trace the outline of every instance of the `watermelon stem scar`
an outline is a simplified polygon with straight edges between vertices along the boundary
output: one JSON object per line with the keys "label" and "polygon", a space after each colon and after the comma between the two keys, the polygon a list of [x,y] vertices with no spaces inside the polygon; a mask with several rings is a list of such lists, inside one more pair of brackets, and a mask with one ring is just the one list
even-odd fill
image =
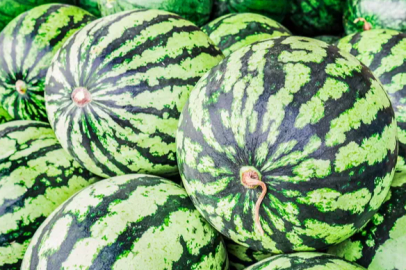
{"label": "watermelon stem scar", "polygon": [[355,24],[361,21],[361,22],[365,23],[363,25],[363,29],[364,31],[368,31],[372,29],[372,25],[364,18],[358,18],[354,20],[354,22]]}
{"label": "watermelon stem scar", "polygon": [[87,88],[83,87],[78,87],[76,88],[75,88],[71,95],[71,97],[75,104],[79,107],[83,107],[85,106],[92,101],[92,98],[90,93]]}
{"label": "watermelon stem scar", "polygon": [[256,189],[259,185],[262,189],[262,190],[261,194],[258,199],[255,206],[255,223],[257,227],[261,234],[263,236],[264,232],[260,223],[259,212],[260,207],[263,200],[267,192],[267,188],[265,183],[261,181],[261,176],[260,174],[255,168],[251,167],[244,167],[242,168],[241,169],[241,181],[244,187],[251,189]]}
{"label": "watermelon stem scar", "polygon": [[27,89],[27,86],[25,82],[21,80],[17,80],[15,84],[16,91],[20,94],[22,95],[26,93]]}

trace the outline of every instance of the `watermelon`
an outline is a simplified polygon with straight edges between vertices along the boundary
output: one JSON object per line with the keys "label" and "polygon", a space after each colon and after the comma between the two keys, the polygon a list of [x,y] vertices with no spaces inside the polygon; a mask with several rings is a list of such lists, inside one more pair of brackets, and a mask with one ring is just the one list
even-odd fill
{"label": "watermelon", "polygon": [[396,173],[386,201],[365,228],[347,240],[336,246],[330,248],[329,252],[350,261],[354,261],[370,270],[384,270],[405,269],[406,237],[406,175]]}
{"label": "watermelon", "polygon": [[372,29],[393,29],[402,32],[406,31],[406,0],[349,0],[345,2],[347,6],[344,10],[344,27],[347,34],[366,31]]}
{"label": "watermelon", "polygon": [[177,153],[179,169],[185,188],[199,211],[220,232],[237,243],[254,249],[274,253],[315,250],[321,250],[348,238],[364,225],[377,211],[387,194],[394,174],[397,155],[396,122],[390,101],[382,86],[369,69],[351,55],[323,42],[309,38],[292,36],[272,39],[256,43],[232,53],[203,77],[192,92],[180,118],[177,136]]}
{"label": "watermelon", "polygon": [[0,175],[0,269],[19,269],[26,249],[35,231],[51,212],[72,195],[79,190],[98,180],[98,178],[86,171],[66,153],[58,142],[49,124],[36,121],[24,121],[20,120],[6,123],[0,125]]}
{"label": "watermelon", "polygon": [[153,0],[155,1],[147,0],[99,0],[99,7],[102,15],[105,16],[113,14],[120,12],[125,11],[136,9],[146,9],[144,8],[153,9],[157,9],[175,13],[192,22],[200,26],[205,24],[209,19],[211,13],[212,7],[212,0]]}
{"label": "watermelon", "polygon": [[342,37],[337,36],[327,35],[320,35],[322,36],[318,36],[314,37],[315,39],[323,41],[329,44],[334,44],[338,42],[338,40]]}
{"label": "watermelon", "polygon": [[230,240],[226,239],[225,241],[227,249],[230,267],[230,270],[241,270],[271,256],[272,254],[264,252],[258,251],[253,250],[235,243]]}
{"label": "watermelon", "polygon": [[163,175],[177,174],[175,135],[180,114],[192,88],[204,74],[223,59],[223,55],[206,34],[190,22],[174,14],[157,10],[134,10],[102,18],[95,21],[76,33],[60,50],[51,66],[47,76],[46,97],[46,106],[49,118],[58,138],[65,149],[84,167],[96,174],[105,177],[141,172]]}
{"label": "watermelon", "polygon": [[290,23],[294,32],[303,35],[308,35],[312,36],[316,35],[341,34],[343,31],[342,19],[345,5],[345,1],[341,0],[292,0],[292,5],[289,16]]}
{"label": "watermelon", "polygon": [[97,0],[74,0],[76,5],[86,10],[94,15],[94,16],[99,17],[101,16],[101,13],[99,9],[98,2]]}
{"label": "watermelon", "polygon": [[234,13],[225,15],[217,19],[202,27],[203,32],[205,32],[223,52],[225,56],[229,55],[232,52],[255,42],[271,38],[282,36],[287,36],[291,34],[289,30],[277,22],[269,18],[262,15],[250,13],[244,13],[236,14]]}
{"label": "watermelon", "polygon": [[0,35],[0,103],[7,111],[13,119],[24,120],[38,120],[47,121],[44,97],[44,90],[45,76],[53,56],[70,35],[95,18],[91,14],[77,7],[59,4],[50,4],[37,7],[20,15],[7,25]]}
{"label": "watermelon", "polygon": [[256,264],[250,267],[246,268],[246,270],[317,270],[365,270],[364,268],[336,257],[326,254],[320,253],[310,252],[308,253],[297,253],[293,254],[283,255],[274,256]]}
{"label": "watermelon", "polygon": [[266,16],[278,21],[282,21],[288,11],[290,7],[290,0],[271,0],[273,1],[265,0],[214,0],[214,6],[213,8],[212,19],[214,19],[229,13],[258,13]]}
{"label": "watermelon", "polygon": [[0,124],[10,121],[12,119],[10,115],[9,115],[5,109],[0,106]]}
{"label": "watermelon", "polygon": [[405,161],[406,157],[406,34],[393,30],[377,29],[365,32],[352,34],[341,39],[337,45],[343,51],[349,52],[355,56],[368,67],[371,69],[374,74],[381,82],[388,93],[394,109],[398,127],[399,151],[399,159],[397,167],[397,171],[406,171]]}
{"label": "watermelon", "polygon": [[224,270],[228,269],[228,262],[226,249],[221,236],[205,221],[194,207],[183,188],[176,184],[159,177],[146,175],[124,175],[101,181],[81,191],[69,199],[48,217],[35,234],[24,258],[22,270],[46,269],[59,270],[93,269],[104,270],[113,269],[117,270],[142,269],[164,270],[169,269],[202,269]]}

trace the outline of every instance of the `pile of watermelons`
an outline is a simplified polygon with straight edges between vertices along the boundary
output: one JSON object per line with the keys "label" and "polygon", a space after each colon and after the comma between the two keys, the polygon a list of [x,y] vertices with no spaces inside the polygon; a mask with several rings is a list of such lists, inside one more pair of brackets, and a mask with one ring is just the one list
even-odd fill
{"label": "pile of watermelons", "polygon": [[53,0],[0,0],[0,269],[46,270],[239,270],[243,269],[258,270],[406,270],[406,33],[406,0]]}

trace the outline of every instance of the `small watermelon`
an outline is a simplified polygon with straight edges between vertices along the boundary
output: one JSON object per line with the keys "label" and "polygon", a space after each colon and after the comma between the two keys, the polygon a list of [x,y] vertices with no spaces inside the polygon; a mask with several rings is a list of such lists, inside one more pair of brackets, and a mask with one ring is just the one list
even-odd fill
{"label": "small watermelon", "polygon": [[209,20],[212,8],[212,0],[140,0],[99,0],[99,7],[103,16],[114,14],[119,12],[132,10],[135,9],[157,9],[175,13],[199,26],[203,25]]}
{"label": "small watermelon", "polygon": [[30,241],[36,230],[51,212],[72,195],[81,189],[99,179],[85,170],[66,153],[58,142],[49,124],[35,121],[12,121],[0,125],[0,236],[0,269],[19,269],[25,252]]}
{"label": "small watermelon", "polygon": [[49,118],[58,138],[65,149],[83,166],[94,173],[104,177],[121,175],[136,172],[143,172],[164,175],[177,174],[175,135],[180,114],[190,92],[199,79],[210,69],[225,57],[204,32],[190,22],[174,14],[157,10],[134,10],[105,17],[95,21],[76,33],[60,50],[48,72],[46,92],[46,106]]}
{"label": "small watermelon", "polygon": [[310,252],[308,253],[299,253],[283,255],[279,255],[271,257],[265,260],[245,269],[246,270],[317,270],[365,270],[364,268],[336,257],[327,254],[319,253],[314,253]]}
{"label": "small watermelon", "polygon": [[289,16],[289,22],[292,26],[293,31],[301,35],[308,35],[312,36],[316,35],[341,34],[343,31],[342,19],[345,5],[345,1],[341,0],[292,0],[292,5]]}
{"label": "small watermelon", "polygon": [[0,124],[10,121],[12,119],[11,117],[5,109],[0,106]]}
{"label": "small watermelon", "polygon": [[235,243],[230,240],[225,240],[226,245],[227,249],[230,267],[230,270],[241,270],[271,256],[272,254],[264,252],[259,251],[255,251],[249,248],[240,245]]}
{"label": "small watermelon", "polygon": [[397,157],[396,123],[391,103],[382,86],[369,69],[360,63],[355,57],[328,44],[314,39],[293,36],[271,39],[245,47],[231,54],[202,78],[193,90],[181,116],[177,136],[177,154],[179,168],[185,188],[198,209],[217,230],[235,242],[253,249],[275,253],[298,251],[321,250],[348,238],[364,225],[377,211],[387,194],[394,174]]}
{"label": "small watermelon", "polygon": [[256,13],[264,15],[277,21],[282,21],[288,11],[290,7],[290,0],[233,0],[214,0],[214,4],[212,16],[212,19],[214,19],[229,13]]}
{"label": "small watermelon", "polygon": [[406,260],[405,256],[406,252],[406,175],[396,173],[386,201],[365,228],[350,238],[336,246],[330,248],[329,252],[350,261],[353,261],[371,270],[402,270],[406,269]]}
{"label": "small watermelon", "polygon": [[172,182],[155,176],[141,175],[125,175],[101,181],[83,190],[72,197],[51,214],[36,232],[24,258],[22,270],[46,269],[59,270],[95,269],[100,270],[118,270],[141,269],[145,270],[190,269],[203,269],[224,270],[228,269],[228,262],[226,249],[221,236],[208,224],[194,207],[183,188]]}
{"label": "small watermelon", "polygon": [[205,32],[223,52],[225,56],[243,47],[258,41],[281,36],[287,36],[291,34],[290,31],[279,23],[269,18],[262,15],[251,13],[244,13],[236,14],[234,13],[225,15],[217,19],[202,27],[203,32]]}
{"label": "small watermelon", "polygon": [[76,5],[86,10],[92,14],[97,17],[101,17],[101,13],[98,4],[98,0],[74,0]]}
{"label": "small watermelon", "polygon": [[406,34],[393,30],[378,29],[354,34],[345,37],[340,40],[337,45],[342,50],[348,52],[354,55],[364,64],[371,69],[375,76],[381,81],[391,100],[394,109],[398,127],[399,153],[399,159],[397,167],[398,171],[406,171],[405,160],[406,162]]}
{"label": "small watermelon", "polygon": [[406,32],[406,0],[348,0],[344,12],[344,26],[346,34],[351,34],[355,32],[361,32],[373,29],[390,29],[397,30],[401,32]]}
{"label": "small watermelon", "polygon": [[322,36],[317,36],[313,38],[319,40],[320,40],[329,44],[334,44],[338,42],[341,37],[337,36],[327,35],[320,35]]}
{"label": "small watermelon", "polygon": [[51,61],[55,53],[59,49],[69,36],[95,18],[89,13],[77,7],[73,6],[58,4],[41,5],[33,9],[22,14],[16,18],[1,32],[0,37],[0,103],[8,112],[13,119],[30,120],[38,120],[47,121],[45,108],[44,91],[45,76]]}

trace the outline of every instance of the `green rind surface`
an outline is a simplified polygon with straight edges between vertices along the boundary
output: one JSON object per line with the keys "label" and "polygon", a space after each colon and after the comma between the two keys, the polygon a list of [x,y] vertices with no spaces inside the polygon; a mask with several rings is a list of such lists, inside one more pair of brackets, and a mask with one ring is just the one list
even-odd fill
{"label": "green rind surface", "polygon": [[[50,4],[37,7],[20,15],[7,25],[0,35],[0,103],[13,119],[22,120],[36,120],[47,121],[44,96],[45,80],[46,73],[53,57],[56,52],[68,38],[69,36],[95,18],[89,13],[77,7],[73,6],[58,4]],[[26,94],[17,93],[16,86],[16,82],[20,80],[26,83]]]}
{"label": "green rind surface", "polygon": [[[224,58],[222,53],[198,27],[174,14],[157,10],[135,10],[102,18],[90,24],[75,34],[60,50],[48,72],[46,92],[46,107],[50,121],[63,147],[83,166],[94,173],[104,177],[122,175],[132,173],[149,173],[161,175],[177,174],[175,135],[180,113],[194,86],[205,73]],[[86,87],[92,96],[92,101],[84,107],[77,107],[70,96],[76,87]]]}
{"label": "green rind surface", "polygon": [[406,175],[404,174],[396,174],[386,201],[368,224],[358,233],[336,246],[330,248],[329,253],[339,256],[349,261],[353,261],[371,270],[382,270],[405,269],[406,239]]}
{"label": "green rind surface", "polygon": [[308,253],[299,253],[286,255],[282,255],[274,256],[256,264],[250,267],[246,268],[246,270],[366,270],[358,265],[348,262],[344,260],[330,255],[321,253],[314,253],[310,252]]}
{"label": "green rind surface", "polygon": [[58,142],[49,124],[35,121],[13,121],[0,125],[0,247],[0,269],[19,269],[26,249],[32,237],[36,230],[50,213],[73,194],[99,179],[85,170],[64,151]]}
{"label": "green rind surface", "polygon": [[[321,249],[340,242],[351,236],[375,214],[388,192],[395,170],[397,155],[396,122],[390,101],[382,86],[369,69],[351,55],[323,42],[303,37],[281,37],[257,43],[234,52],[204,76],[195,87],[181,115],[177,137],[177,160],[185,188],[200,212],[219,231],[236,242],[254,249],[275,253]],[[240,169],[251,166],[262,175],[262,181],[267,185],[268,191],[260,207],[260,222],[265,234],[261,235],[255,225],[255,205],[262,188],[248,189],[241,184]]]}
{"label": "green rind surface", "polygon": [[398,127],[399,153],[399,159],[397,167],[397,171],[406,171],[405,161],[406,157],[406,34],[393,30],[378,29],[350,35],[343,38],[338,42],[337,46],[342,50],[350,53],[370,68],[383,85],[388,94],[395,112]]}
{"label": "green rind surface", "polygon": [[250,266],[273,255],[268,253],[259,251],[255,251],[244,246],[236,244],[230,240],[226,239],[225,241],[227,249],[230,266],[230,270],[243,270]]}
{"label": "green rind surface", "polygon": [[205,32],[222,51],[225,56],[245,46],[247,46],[255,42],[277,37],[282,36],[287,36],[291,35],[290,31],[279,23],[269,18],[262,15],[250,13],[244,13],[236,14],[234,13],[225,15],[217,19],[202,27],[203,32]]}
{"label": "green rind surface", "polygon": [[339,41],[341,37],[337,36],[327,35],[320,35],[322,36],[317,36],[313,38],[327,43],[333,45]]}
{"label": "green rind surface", "polygon": [[349,0],[345,2],[347,6],[344,10],[344,16],[343,21],[346,34],[351,34],[355,32],[363,32],[364,23],[361,21],[355,24],[354,21],[358,18],[363,18],[370,23],[373,29],[393,29],[402,32],[406,32],[406,0]]}
{"label": "green rind surface", "polygon": [[0,124],[10,121],[12,118],[5,109],[0,106]]}
{"label": "green rind surface", "polygon": [[92,14],[97,17],[101,17],[101,14],[98,3],[98,0],[74,0],[76,5],[86,10]]}
{"label": "green rind surface", "polygon": [[228,269],[228,262],[226,248],[220,235],[208,224],[194,207],[183,188],[172,182],[155,176],[141,175],[127,175],[101,181],[81,191],[67,201],[52,214],[41,226],[36,233],[28,249],[21,270],[47,269],[58,270],[96,269],[105,270],[152,269],[156,270],[179,269],[224,270]]}
{"label": "green rind surface", "polygon": [[203,25],[209,20],[210,16],[212,10],[213,0],[153,0],[155,1],[147,0],[99,0],[99,8],[103,16],[115,14],[119,12],[132,10],[137,9],[157,9],[175,13],[199,26]]}

